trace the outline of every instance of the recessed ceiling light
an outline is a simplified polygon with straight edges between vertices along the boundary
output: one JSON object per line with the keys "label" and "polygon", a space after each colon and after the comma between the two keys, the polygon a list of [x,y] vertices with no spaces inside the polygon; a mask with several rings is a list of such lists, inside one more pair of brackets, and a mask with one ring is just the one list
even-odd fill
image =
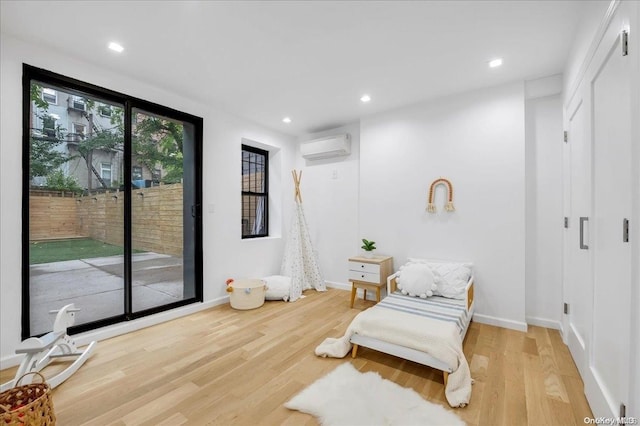
{"label": "recessed ceiling light", "polygon": [[115,42],[110,42],[108,46],[108,48],[116,52],[120,53],[124,50],[123,46]]}
{"label": "recessed ceiling light", "polygon": [[359,99],[364,103],[370,102],[371,98],[369,95],[365,94]]}
{"label": "recessed ceiling light", "polygon": [[493,68],[498,67],[502,65],[503,61],[501,58],[496,58],[498,59],[491,60],[489,63],[489,67]]}
{"label": "recessed ceiling light", "polygon": [[284,117],[282,120],[283,122],[289,124],[287,123],[291,123],[291,121],[292,121],[290,117]]}

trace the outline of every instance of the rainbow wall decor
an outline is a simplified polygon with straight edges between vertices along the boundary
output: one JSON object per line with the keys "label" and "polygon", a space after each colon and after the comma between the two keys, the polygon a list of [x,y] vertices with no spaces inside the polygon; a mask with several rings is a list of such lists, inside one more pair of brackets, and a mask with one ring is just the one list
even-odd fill
{"label": "rainbow wall decor", "polygon": [[432,182],[430,187],[428,200],[427,211],[430,213],[436,213],[437,211],[436,207],[434,203],[435,189],[438,185],[443,185],[447,188],[448,194],[448,200],[445,206],[445,210],[451,212],[455,210],[453,202],[453,187],[451,183],[448,179],[442,178],[438,178]]}

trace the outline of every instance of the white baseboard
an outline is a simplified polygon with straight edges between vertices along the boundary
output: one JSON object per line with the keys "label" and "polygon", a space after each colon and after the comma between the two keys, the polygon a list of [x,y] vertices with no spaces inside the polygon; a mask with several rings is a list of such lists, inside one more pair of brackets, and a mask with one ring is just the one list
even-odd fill
{"label": "white baseboard", "polygon": [[[352,287],[352,283],[344,283],[328,281],[324,281],[328,288],[334,288],[342,290],[351,291]],[[377,301],[376,300],[375,292],[371,291],[367,293],[367,300]],[[386,295],[386,285],[381,288],[381,298],[384,298]],[[363,294],[363,289],[357,289],[357,293],[356,298],[362,298]]]}
{"label": "white baseboard", "polygon": [[[155,325],[211,308],[229,302],[229,296],[224,296],[215,299],[200,303],[193,304],[126,322],[120,323],[79,334],[73,335],[74,340],[78,346],[83,346],[88,344],[92,341],[100,341]],[[23,355],[10,355],[0,359],[0,368],[3,369],[18,365],[23,360]]]}
{"label": "white baseboard", "polygon": [[500,318],[482,314],[474,313],[473,318],[474,321],[479,323],[486,324],[519,331],[526,332],[527,330],[527,324],[523,322]]}
{"label": "white baseboard", "polygon": [[552,329],[558,330],[562,331],[562,326],[560,321],[552,320],[536,317],[526,317],[527,324]]}
{"label": "white baseboard", "polygon": [[0,358],[0,369],[4,369],[19,365],[22,360],[24,357],[24,355],[20,355],[14,354],[15,355],[10,355],[2,358],[1,360]]}
{"label": "white baseboard", "polygon": [[[617,401],[609,391],[608,393],[608,388],[593,366],[589,366],[585,375],[581,376],[583,380],[584,384],[585,395],[594,416],[594,418],[616,418],[618,407],[614,401]],[[619,424],[617,421],[611,424]]]}
{"label": "white baseboard", "polygon": [[[477,322],[520,331],[527,332],[527,324],[522,322],[499,318],[481,314],[475,313],[472,319]],[[334,288],[342,290],[351,291],[351,284],[340,283],[340,282],[325,281],[327,287]],[[370,292],[367,296],[367,300],[375,300],[375,295]],[[386,286],[383,290],[383,293],[386,294]],[[362,297],[362,293],[358,293],[358,297]]]}
{"label": "white baseboard", "polygon": [[335,288],[337,289],[351,291],[352,287],[350,283],[345,283],[329,281],[325,281],[326,286],[330,288]]}

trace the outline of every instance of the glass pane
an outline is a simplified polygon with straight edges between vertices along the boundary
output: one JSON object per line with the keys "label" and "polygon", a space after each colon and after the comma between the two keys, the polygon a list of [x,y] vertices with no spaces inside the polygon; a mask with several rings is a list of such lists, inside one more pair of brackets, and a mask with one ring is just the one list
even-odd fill
{"label": "glass pane", "polygon": [[265,179],[266,177],[264,173],[266,159],[264,155],[248,151],[243,151],[242,172],[242,191],[244,192],[265,193]]}
{"label": "glass pane", "polygon": [[193,271],[185,272],[184,264],[194,265],[195,220],[191,213],[195,198],[195,177],[193,164],[194,154],[194,133],[192,125],[139,110],[134,108],[132,118],[132,165],[132,201],[132,291],[133,311],[136,312],[195,297],[195,279]]}
{"label": "glass pane", "polygon": [[[92,97],[69,93],[62,88],[53,88],[32,80],[31,87],[29,177],[29,224],[30,334],[35,335],[51,331],[54,316],[48,313],[71,303],[82,310],[76,314],[76,325],[124,314],[123,241],[124,194],[121,190],[123,157],[123,105],[108,105],[113,111],[112,117],[102,117],[97,111],[107,103]],[[111,164],[108,172],[103,168],[103,164]]]}
{"label": "glass pane", "polygon": [[266,211],[265,206],[266,200],[266,196],[244,195],[242,197],[242,237],[266,235]]}

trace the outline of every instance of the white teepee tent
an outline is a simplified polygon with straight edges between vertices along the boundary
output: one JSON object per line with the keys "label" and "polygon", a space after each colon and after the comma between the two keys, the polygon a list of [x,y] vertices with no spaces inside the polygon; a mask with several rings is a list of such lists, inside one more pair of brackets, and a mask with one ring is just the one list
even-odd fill
{"label": "white teepee tent", "polygon": [[302,199],[299,187],[302,171],[298,174],[295,170],[292,172],[295,188],[295,203],[292,223],[285,246],[285,250],[281,268],[281,275],[291,276],[290,299],[291,303],[301,297],[303,290],[313,288],[319,291],[326,291],[326,285],[322,277],[316,252],[314,251],[307,226],[302,203]]}

